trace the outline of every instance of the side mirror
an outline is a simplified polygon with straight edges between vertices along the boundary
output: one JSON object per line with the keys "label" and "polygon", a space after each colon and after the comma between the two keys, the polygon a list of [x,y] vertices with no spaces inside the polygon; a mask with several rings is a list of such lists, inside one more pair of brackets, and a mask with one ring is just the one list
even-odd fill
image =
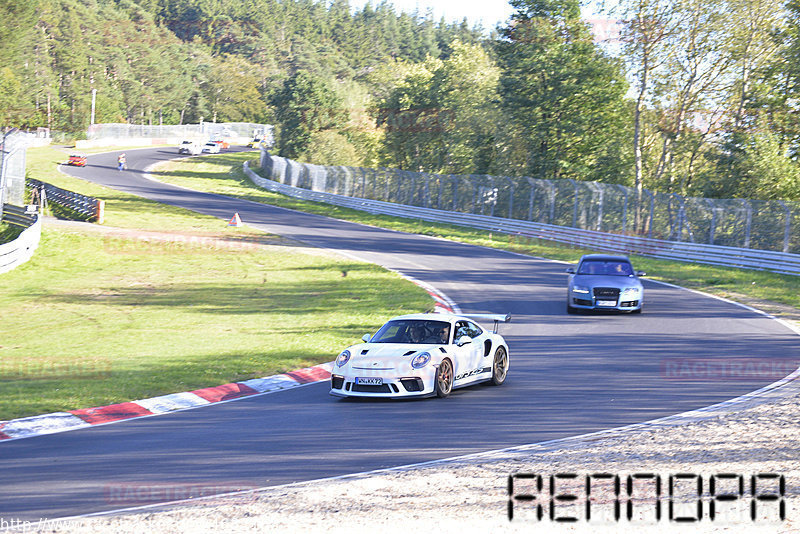
{"label": "side mirror", "polygon": [[636,271],[636,273],[635,273],[637,277],[646,276],[647,273],[644,271]]}
{"label": "side mirror", "polygon": [[367,343],[369,342],[371,338],[370,334],[366,334],[361,338],[363,342]]}
{"label": "side mirror", "polygon": [[566,273],[571,274],[575,274],[575,268],[573,267],[568,267],[565,271]]}
{"label": "side mirror", "polygon": [[472,339],[468,336],[464,335],[466,336],[462,336],[457,340],[456,344],[460,347],[470,343],[472,343]]}

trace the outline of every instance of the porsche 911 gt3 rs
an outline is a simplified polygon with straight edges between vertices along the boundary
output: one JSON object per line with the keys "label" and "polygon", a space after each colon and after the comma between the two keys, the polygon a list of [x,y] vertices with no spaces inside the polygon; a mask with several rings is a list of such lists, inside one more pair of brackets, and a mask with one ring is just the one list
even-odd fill
{"label": "porsche 911 gt3 rs", "polygon": [[[511,320],[509,315],[456,315],[435,313],[406,315],[393,318],[373,335],[367,334],[362,338],[363,343],[348,347],[337,356],[332,370],[330,395],[342,397],[382,397],[393,398],[434,396],[447,397],[453,389],[481,382],[489,382],[498,386],[505,381],[509,366],[509,353],[507,343],[497,332],[497,324]],[[495,329],[491,332],[478,325],[475,321],[493,321]]]}

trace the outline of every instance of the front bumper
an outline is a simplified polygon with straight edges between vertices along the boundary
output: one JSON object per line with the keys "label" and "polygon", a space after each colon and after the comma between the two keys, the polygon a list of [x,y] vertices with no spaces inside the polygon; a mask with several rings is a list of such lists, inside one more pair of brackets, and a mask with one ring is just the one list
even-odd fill
{"label": "front bumper", "polygon": [[602,298],[592,297],[587,295],[582,297],[577,297],[573,295],[570,299],[570,306],[577,309],[598,310],[606,310],[633,311],[641,308],[642,304],[642,300],[630,300],[625,297],[620,297],[616,299]]}
{"label": "front bumper", "polygon": [[382,385],[365,385],[356,383],[356,377],[332,374],[330,395],[341,397],[403,398],[412,397],[423,397],[435,395],[435,388],[432,380],[417,376],[413,377],[382,377]]}

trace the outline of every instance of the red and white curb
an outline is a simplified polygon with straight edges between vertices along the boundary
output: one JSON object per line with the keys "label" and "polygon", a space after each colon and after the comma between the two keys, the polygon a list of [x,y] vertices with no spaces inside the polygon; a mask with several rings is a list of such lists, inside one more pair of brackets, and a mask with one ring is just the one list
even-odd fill
{"label": "red and white curb", "polygon": [[330,379],[332,362],[268,377],[254,379],[195,390],[106,406],[53,413],[0,422],[0,441],[25,438],[83,428],[95,425],[106,424],[134,418],[164,414],[255,395],[269,393]]}

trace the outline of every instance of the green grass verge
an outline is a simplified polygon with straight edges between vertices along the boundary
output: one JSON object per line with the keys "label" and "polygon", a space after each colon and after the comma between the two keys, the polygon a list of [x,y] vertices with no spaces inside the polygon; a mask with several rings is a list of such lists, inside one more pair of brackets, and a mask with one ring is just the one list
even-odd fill
{"label": "green grass verge", "polygon": [[98,225],[76,229],[46,224],[38,250],[30,261],[0,278],[0,420],[115,403],[271,375],[332,360],[340,350],[395,315],[432,309],[432,302],[426,291],[379,267],[299,246],[295,243],[246,228],[227,228],[225,221],[139,199],[48,171],[59,160],[54,150],[35,150],[29,160],[31,175],[66,188],[106,198],[109,218],[116,226],[176,231],[183,237],[176,242],[145,240],[133,230],[122,235],[97,233]]}
{"label": "green grass verge", "polygon": [[[198,190],[228,195],[284,207],[407,232],[437,236],[458,241],[508,250],[538,257],[574,262],[590,250],[570,247],[544,240],[530,240],[501,234],[455,226],[377,215],[319,203],[303,201],[265,191],[254,185],[243,173],[241,166],[244,161],[251,161],[251,168],[257,170],[258,163],[253,154],[240,153],[211,157],[193,158],[165,163],[154,169],[153,175],[167,182]],[[800,308],[800,277],[765,272],[661,260],[633,255],[632,259],[637,269],[645,270],[650,278],[692,288],[761,307],[779,315],[797,318],[796,310]]]}
{"label": "green grass verge", "polygon": [[377,266],[338,259],[329,255],[301,253],[286,245],[235,247],[219,246],[209,242],[182,245],[46,230],[33,260],[0,278],[0,406],[0,420],[48,412],[102,405],[274,374],[332,360],[341,349],[376,328],[392,315],[427,310],[432,304],[426,292]]}

